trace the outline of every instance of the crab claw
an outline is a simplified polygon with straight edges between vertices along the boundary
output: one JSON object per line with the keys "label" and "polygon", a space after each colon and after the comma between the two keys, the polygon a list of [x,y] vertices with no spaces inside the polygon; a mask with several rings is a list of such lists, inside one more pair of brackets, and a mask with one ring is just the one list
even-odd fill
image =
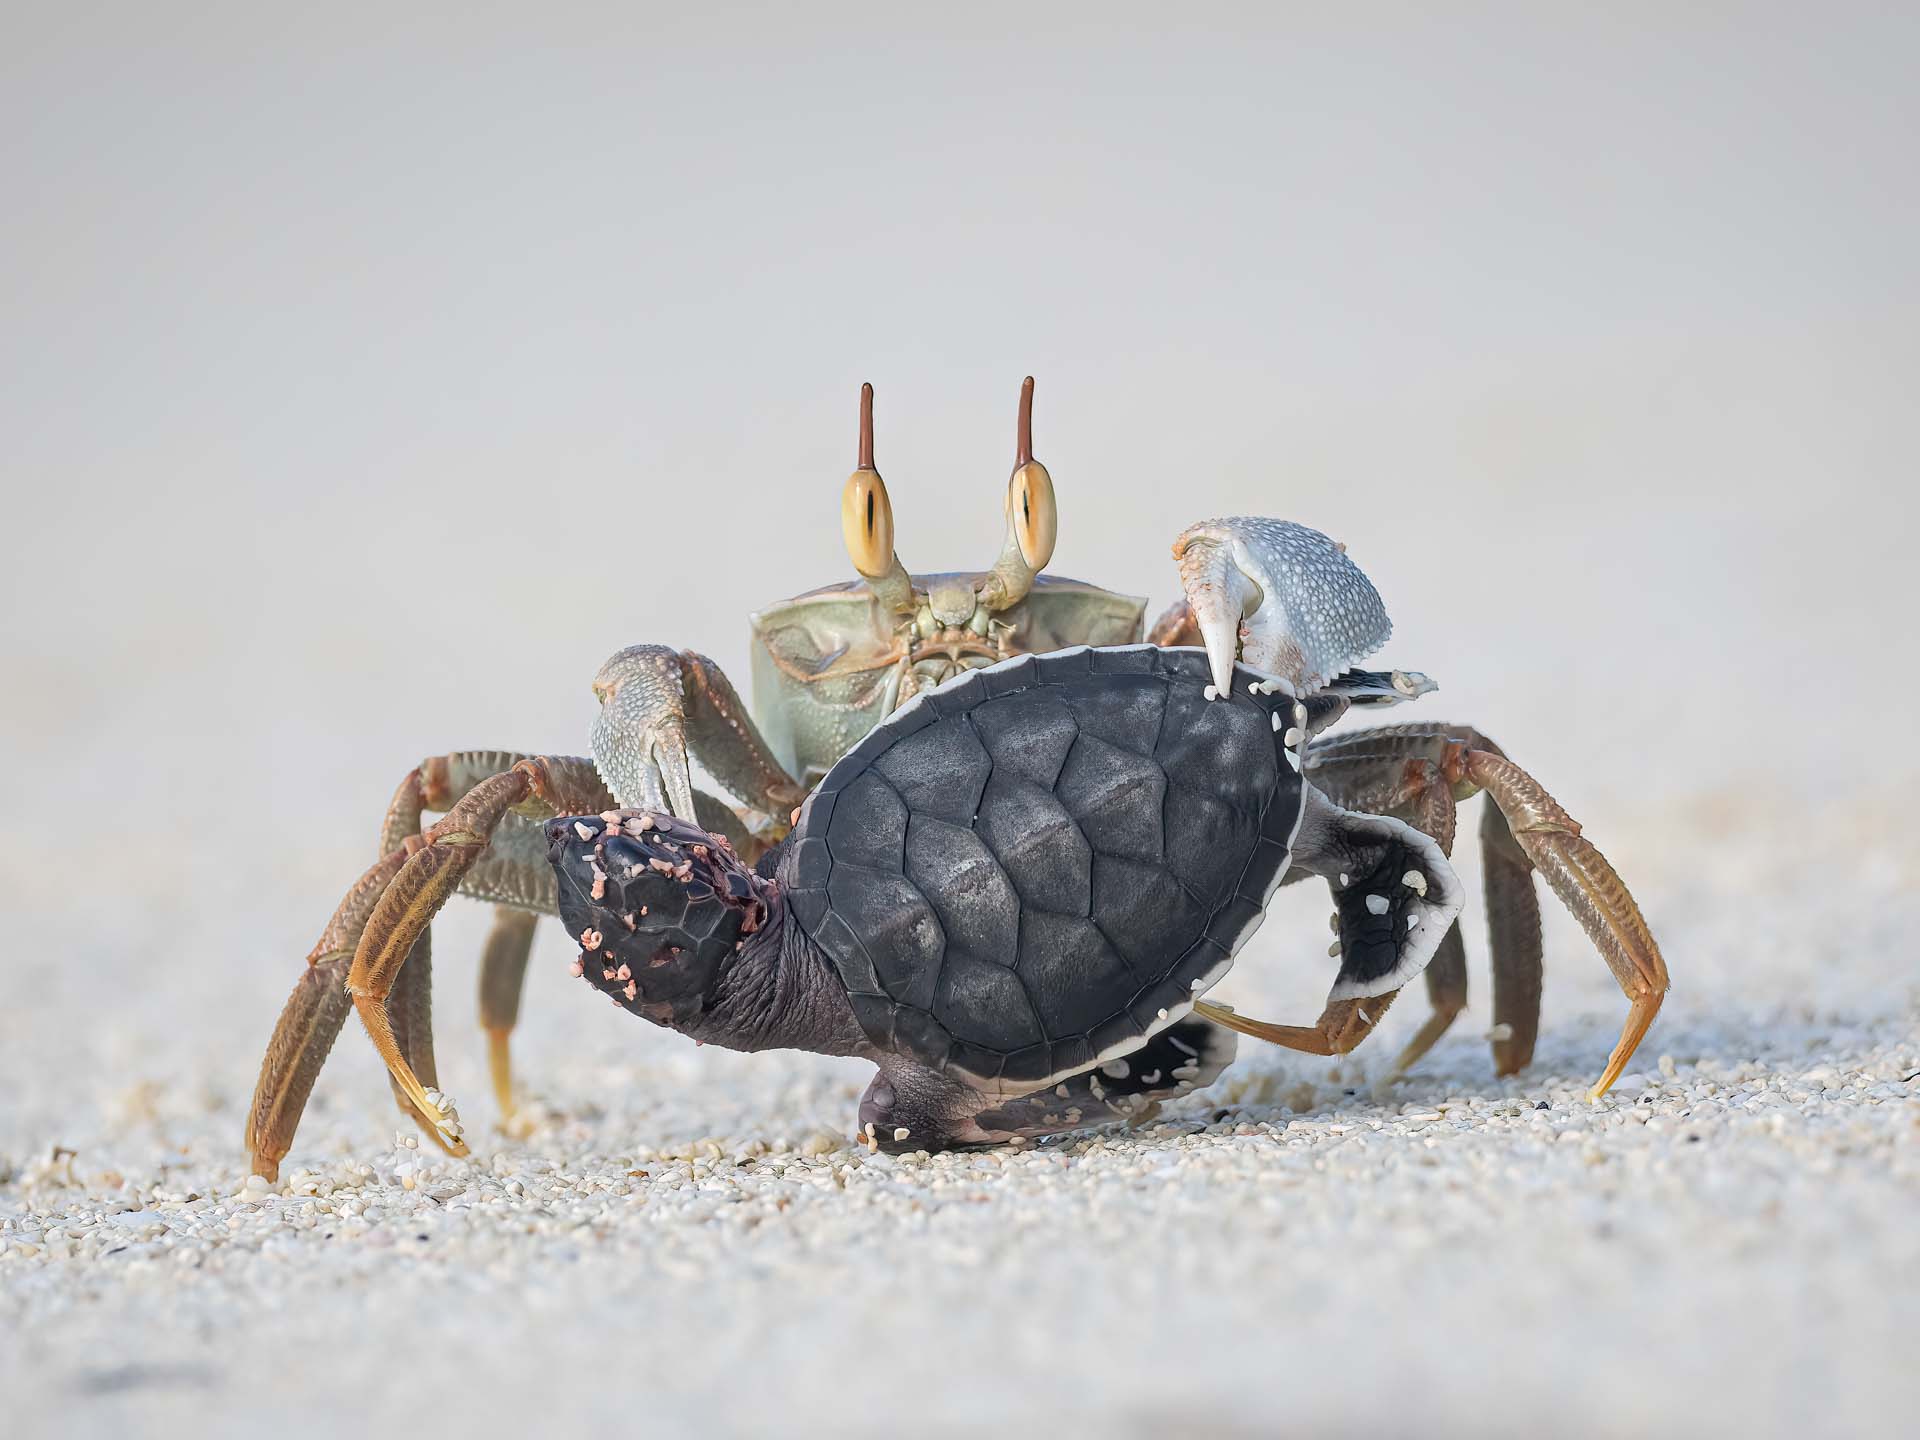
{"label": "crab claw", "polygon": [[607,661],[596,676],[593,689],[602,706],[593,726],[591,744],[596,768],[618,804],[645,809],[664,810],[683,819],[692,819],[695,813],[685,733],[686,723],[681,657],[675,652],[662,646],[640,645],[621,650]]}
{"label": "crab claw", "polygon": [[1201,522],[1183,532],[1172,547],[1185,594],[1208,654],[1216,689],[1223,695],[1230,686],[1236,657],[1248,666],[1286,679],[1298,694],[1310,693],[1386,643],[1392,628],[1376,590],[1341,547],[1325,535],[1297,524],[1258,517],[1232,517]]}

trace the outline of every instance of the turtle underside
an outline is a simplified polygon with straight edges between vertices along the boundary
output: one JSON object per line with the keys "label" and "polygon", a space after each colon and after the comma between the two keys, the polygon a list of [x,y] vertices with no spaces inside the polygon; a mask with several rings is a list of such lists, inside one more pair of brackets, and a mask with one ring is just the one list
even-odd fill
{"label": "turtle underside", "polygon": [[1028,655],[964,675],[900,709],[836,764],[807,801],[791,844],[792,912],[833,963],[872,1042],[999,1094],[1029,1091],[1125,1053],[1184,1014],[1227,970],[1285,871],[1302,804],[1295,746],[1305,742],[1293,697],[1250,693],[1254,672],[1238,670],[1232,696],[1209,700],[1210,671],[1203,650],[1131,646]]}

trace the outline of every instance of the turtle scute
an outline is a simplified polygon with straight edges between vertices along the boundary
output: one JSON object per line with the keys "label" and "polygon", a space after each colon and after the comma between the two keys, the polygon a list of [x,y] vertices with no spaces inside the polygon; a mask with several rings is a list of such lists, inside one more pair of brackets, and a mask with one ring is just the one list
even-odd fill
{"label": "turtle scute", "polygon": [[1282,755],[1292,698],[1243,693],[1209,701],[1205,653],[1140,646],[1025,656],[957,679],[899,711],[831,769],[803,811],[787,868],[793,912],[838,969],[869,1038],[1004,1094],[1043,1084],[1133,1048],[1186,1013],[1256,924],[1284,866],[1302,803],[1299,776]]}

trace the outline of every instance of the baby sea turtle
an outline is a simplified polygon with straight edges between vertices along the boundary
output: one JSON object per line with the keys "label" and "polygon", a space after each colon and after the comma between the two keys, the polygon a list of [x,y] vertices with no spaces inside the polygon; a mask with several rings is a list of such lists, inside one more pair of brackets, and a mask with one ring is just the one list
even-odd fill
{"label": "baby sea turtle", "polygon": [[1210,1083],[1233,1058],[1233,1034],[1193,1012],[1202,995],[1225,975],[1290,864],[1329,879],[1336,897],[1339,965],[1329,1010],[1369,1026],[1368,1000],[1394,992],[1430,960],[1462,905],[1461,885],[1435,841],[1397,820],[1342,810],[1301,777],[1306,739],[1365,694],[1368,677],[1297,700],[1287,682],[1240,665],[1222,696],[1205,650],[1137,645],[1028,655],[965,673],[895,712],[833,766],[803,804],[792,835],[748,870],[723,839],[661,812],[618,811],[549,821],[546,831],[563,920],[582,946],[575,970],[625,1008],[701,1041],[741,1050],[788,1048],[868,1058],[880,1069],[860,1103],[860,1133],[881,1150],[915,1151],[1020,1140],[1149,1113],[1155,1102]]}

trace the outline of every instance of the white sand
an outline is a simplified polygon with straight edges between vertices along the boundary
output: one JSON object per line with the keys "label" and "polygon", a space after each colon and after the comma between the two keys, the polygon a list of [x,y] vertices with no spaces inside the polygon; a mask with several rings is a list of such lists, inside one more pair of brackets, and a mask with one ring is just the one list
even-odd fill
{"label": "white sand", "polygon": [[[530,1435],[1053,1433],[1155,1437],[1920,1434],[1920,865],[1913,634],[1920,289],[1912,7],[1664,7],[1653,25],[1610,7],[1038,7],[841,11],[585,4],[487,8],[39,6],[0,43],[0,755],[0,1432],[15,1437],[149,1434],[362,1437],[415,1429]],[[1422,1016],[1413,996],[1342,1066],[1261,1050],[1153,1129],[1028,1152],[888,1163],[846,1148],[861,1066],[697,1051],[582,994],[548,925],[529,981],[521,1067],[549,1118],[524,1142],[495,1138],[471,994],[484,912],[463,904],[436,929],[441,1070],[483,1158],[448,1165],[406,1145],[373,1052],[350,1021],[276,1191],[244,1187],[243,1115],[271,1020],[407,765],[451,745],[581,747],[600,661],[639,640],[694,647],[745,681],[748,610],[848,574],[836,519],[860,380],[872,379],[902,561],[918,572],[983,566],[998,551],[1017,383],[1029,370],[1062,518],[1054,570],[1167,602],[1172,536],[1206,514],[1276,514],[1329,530],[1378,582],[1397,629],[1382,661],[1430,672],[1443,688],[1406,715],[1481,723],[1583,820],[1643,900],[1677,986],[1631,1073],[1602,1106],[1585,1104],[1624,1008],[1584,937],[1551,905],[1540,1061],[1513,1081],[1491,1077],[1480,910],[1469,908],[1474,1007],[1420,1071],[1378,1101],[1369,1085]],[[1292,891],[1221,993],[1254,1014],[1310,1019],[1327,985],[1323,896]]]}
{"label": "white sand", "polygon": [[[253,1056],[270,1016],[229,1003],[208,978],[144,997],[125,958],[99,960],[100,1022],[64,1035],[46,1012],[6,1063],[32,1099],[0,1129],[11,1180],[0,1191],[0,1377],[15,1434],[149,1433],[201,1424],[282,1435],[335,1434],[366,1421],[679,1433],[942,1433],[1024,1417],[1107,1434],[1909,1434],[1920,1394],[1911,1348],[1920,1324],[1920,993],[1915,979],[1915,849],[1809,874],[1789,861],[1779,820],[1747,813],[1744,838],[1687,865],[1702,822],[1683,815],[1610,847],[1641,887],[1678,977],[1672,1000],[1626,1080],[1597,1108],[1580,1094],[1603,1059],[1621,1008],[1598,961],[1555,913],[1541,1061],[1523,1078],[1494,1081],[1483,1045],[1484,995],[1421,1072],[1376,1101],[1367,1082],[1420,1015],[1412,996],[1389,1019],[1384,1040],[1337,1067],[1252,1046],[1225,1080],[1147,1130],[1016,1152],[888,1161],[845,1140],[863,1066],[699,1050],[576,995],[557,933],[536,954],[523,1063],[552,1113],[524,1144],[482,1135],[471,1165],[399,1141],[376,1066],[350,1023],[278,1189],[248,1187],[238,1142]],[[1292,892],[1225,989],[1245,1003],[1304,1010],[1324,975],[1301,961],[1321,900]],[[474,1125],[488,1112],[479,1051],[452,976],[480,918],[470,906],[442,931],[441,1068]],[[1824,820],[1881,827],[1884,811]]]}

